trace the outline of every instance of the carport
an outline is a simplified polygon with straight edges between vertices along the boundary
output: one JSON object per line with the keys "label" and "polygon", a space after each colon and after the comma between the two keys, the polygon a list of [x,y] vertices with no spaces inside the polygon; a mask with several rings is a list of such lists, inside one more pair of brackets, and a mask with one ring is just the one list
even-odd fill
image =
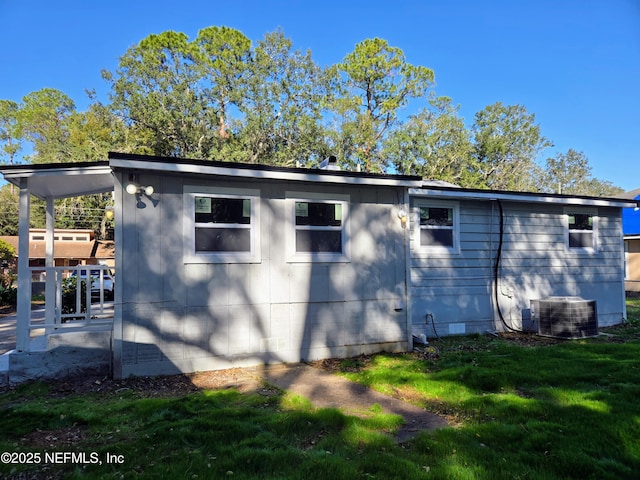
{"label": "carport", "polygon": [[[54,225],[55,221],[54,200],[64,198],[95,194],[113,191],[114,185],[112,173],[107,161],[60,164],[26,165],[1,166],[0,171],[6,180],[19,188],[19,239],[16,344],[15,353],[30,352],[31,306],[31,273],[29,265],[29,232],[32,195],[46,201],[45,266],[46,277],[45,300],[45,333],[51,333],[60,321],[56,314],[56,273],[54,263]],[[92,316],[88,314],[87,321]]]}

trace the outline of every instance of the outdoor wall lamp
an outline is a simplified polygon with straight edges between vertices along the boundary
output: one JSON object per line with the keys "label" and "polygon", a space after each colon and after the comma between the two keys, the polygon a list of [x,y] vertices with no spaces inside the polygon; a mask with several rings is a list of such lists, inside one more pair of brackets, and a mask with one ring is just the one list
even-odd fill
{"label": "outdoor wall lamp", "polygon": [[400,220],[402,228],[406,228],[406,226],[408,218],[407,213],[404,207],[400,207],[397,214]]}
{"label": "outdoor wall lamp", "polygon": [[131,195],[140,194],[144,193],[147,196],[151,196],[154,192],[154,187],[150,185],[148,186],[142,186],[139,184],[138,175],[129,175],[129,180],[125,187],[126,192]]}
{"label": "outdoor wall lamp", "polygon": [[146,186],[141,186],[135,183],[128,183],[125,188],[126,192],[132,195],[136,194],[140,194],[144,193],[145,195],[150,196],[154,193],[154,187],[150,185],[145,187]]}

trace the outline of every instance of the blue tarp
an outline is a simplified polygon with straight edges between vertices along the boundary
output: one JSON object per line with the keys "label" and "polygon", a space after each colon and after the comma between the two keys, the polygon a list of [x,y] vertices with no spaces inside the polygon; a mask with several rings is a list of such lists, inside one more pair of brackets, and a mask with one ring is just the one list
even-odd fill
{"label": "blue tarp", "polygon": [[[624,235],[640,235],[640,209],[628,208],[623,208],[622,213],[623,231]],[[640,195],[637,195],[633,200],[640,200]]]}

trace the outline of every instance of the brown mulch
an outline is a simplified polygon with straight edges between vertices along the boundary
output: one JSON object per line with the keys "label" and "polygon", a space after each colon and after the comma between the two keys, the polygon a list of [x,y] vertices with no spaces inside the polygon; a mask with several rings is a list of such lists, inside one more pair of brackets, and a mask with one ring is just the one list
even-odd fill
{"label": "brown mulch", "polygon": [[188,374],[152,377],[135,377],[117,380],[106,377],[73,377],[50,384],[50,395],[54,397],[60,397],[72,394],[85,394],[90,393],[113,394],[117,395],[126,392],[132,392],[141,397],[147,398],[158,397],[176,397],[183,396],[203,390],[236,389],[243,393],[254,392],[260,389],[262,382],[246,369],[238,368]]}

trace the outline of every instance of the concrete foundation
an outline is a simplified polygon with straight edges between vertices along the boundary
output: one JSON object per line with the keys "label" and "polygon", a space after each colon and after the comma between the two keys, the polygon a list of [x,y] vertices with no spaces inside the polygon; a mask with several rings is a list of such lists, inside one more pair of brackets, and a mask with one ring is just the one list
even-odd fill
{"label": "concrete foundation", "polygon": [[73,331],[51,334],[46,337],[44,349],[27,352],[10,351],[3,355],[0,361],[0,384],[18,384],[29,380],[44,379],[56,379],[74,375],[88,374],[111,375],[111,354],[112,330],[110,326],[102,329],[93,329],[89,331]]}

